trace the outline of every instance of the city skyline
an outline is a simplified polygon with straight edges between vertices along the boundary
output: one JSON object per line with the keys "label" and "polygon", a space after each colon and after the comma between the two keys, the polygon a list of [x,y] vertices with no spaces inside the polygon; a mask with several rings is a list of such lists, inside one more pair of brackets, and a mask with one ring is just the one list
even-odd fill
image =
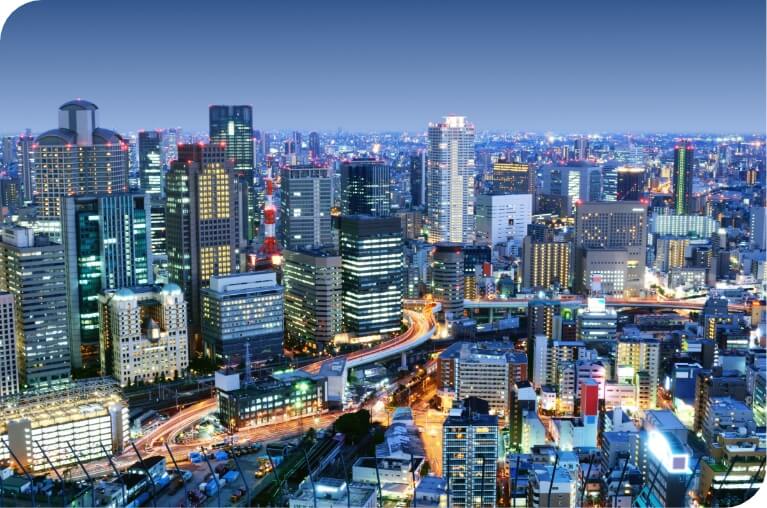
{"label": "city skyline", "polygon": [[[755,1],[728,10],[713,2],[646,3],[631,13],[618,12],[609,2],[591,2],[564,16],[549,15],[567,6],[557,1],[532,6],[487,1],[469,11],[456,2],[395,4],[386,9],[341,2],[320,6],[297,2],[294,15],[276,6],[234,2],[204,11],[188,4],[138,2],[130,7],[96,3],[40,1],[23,6],[6,22],[0,41],[0,67],[14,70],[5,82],[0,108],[4,112],[0,132],[41,131],[52,122],[48,112],[71,97],[89,98],[109,111],[101,124],[124,131],[179,126],[192,130],[206,131],[205,106],[212,104],[253,104],[254,127],[275,130],[294,128],[323,131],[425,131],[427,124],[453,112],[471,118],[479,131],[596,132],[713,132],[734,133],[765,132],[764,4]],[[88,47],[89,61],[124,67],[121,72],[103,72],[103,65],[71,65],[70,58],[54,59],[42,67],[35,57],[57,40],[66,40],[71,48]],[[191,74],[182,65],[186,59],[220,63],[221,74],[213,64]],[[729,72],[705,72],[714,63],[738,70],[739,80],[728,79]],[[493,19],[510,20],[495,31]],[[133,28],[139,26],[146,36],[136,39]],[[367,38],[371,24],[382,32]],[[241,29],[229,25],[235,14]],[[88,30],[70,29],[87,22]],[[105,23],[100,20],[121,19],[121,23]],[[111,44],[91,44],[98,39]],[[57,87],[49,86],[54,75]]]}

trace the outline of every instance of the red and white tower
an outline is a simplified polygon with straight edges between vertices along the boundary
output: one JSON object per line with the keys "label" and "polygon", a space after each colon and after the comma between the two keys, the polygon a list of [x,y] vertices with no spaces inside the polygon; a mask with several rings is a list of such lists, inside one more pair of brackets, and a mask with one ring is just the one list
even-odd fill
{"label": "red and white tower", "polygon": [[271,267],[281,264],[282,258],[276,238],[276,208],[274,202],[274,182],[272,176],[272,168],[268,167],[264,178],[265,188],[263,222],[264,228],[264,239],[262,244],[257,251],[255,269]]}

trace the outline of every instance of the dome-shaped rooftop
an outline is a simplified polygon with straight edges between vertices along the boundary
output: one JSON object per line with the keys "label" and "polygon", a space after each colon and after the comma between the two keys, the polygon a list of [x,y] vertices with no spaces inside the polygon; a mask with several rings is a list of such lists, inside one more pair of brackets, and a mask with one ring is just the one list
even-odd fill
{"label": "dome-shaped rooftop", "polygon": [[63,129],[60,128],[47,131],[41,134],[35,139],[35,143],[41,145],[58,145],[75,144],[76,142],[77,136],[75,132],[68,129]]}
{"label": "dome-shaped rooftop", "polygon": [[183,294],[182,290],[177,284],[173,283],[166,283],[163,287],[163,288],[161,292],[164,294]]}
{"label": "dome-shaped rooftop", "polygon": [[97,110],[98,108],[95,104],[89,101],[84,100],[80,99],[76,99],[65,103],[58,109],[66,111],[85,110]]}
{"label": "dome-shaped rooftop", "polygon": [[123,142],[123,137],[117,133],[111,130],[102,128],[95,128],[93,131],[93,140],[94,144],[106,144],[110,143],[114,144],[118,144]]}
{"label": "dome-shaped rooftop", "polygon": [[116,299],[121,300],[132,299],[134,296],[134,292],[131,290],[127,288],[121,288],[117,290],[116,291],[113,298]]}

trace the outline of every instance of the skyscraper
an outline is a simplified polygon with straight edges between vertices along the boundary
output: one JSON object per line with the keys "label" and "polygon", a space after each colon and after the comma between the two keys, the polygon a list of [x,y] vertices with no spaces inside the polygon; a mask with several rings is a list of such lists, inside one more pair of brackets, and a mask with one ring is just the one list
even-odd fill
{"label": "skyscraper", "polygon": [[252,106],[246,105],[212,105],[209,109],[209,127],[210,143],[224,146],[226,162],[231,164],[235,175],[245,182],[246,203],[240,203],[243,208],[244,221],[240,225],[243,229],[243,236],[249,240],[253,238],[256,226],[255,221],[257,202],[255,188],[255,167],[252,120]]}
{"label": "skyscraper", "polygon": [[428,171],[427,198],[429,218],[429,241],[433,243],[444,241],[464,243],[470,242],[473,236],[474,218],[473,186],[475,166],[474,145],[475,127],[462,116],[447,116],[443,122],[430,124],[428,130]]}
{"label": "skyscraper", "polygon": [[422,207],[426,205],[427,171],[426,151],[420,151],[419,153],[411,154],[409,158],[410,183],[411,197],[411,203],[412,207]]}
{"label": "skyscraper", "polygon": [[391,209],[391,168],[382,161],[372,158],[356,158],[342,163],[341,168],[342,211],[343,215],[368,215],[382,217],[390,215]]}
{"label": "skyscraper", "polygon": [[269,271],[251,273],[240,273],[223,276],[213,276],[210,280],[210,286],[202,290],[202,335],[204,340],[205,356],[214,360],[220,364],[235,366],[245,361],[247,347],[252,362],[263,362],[281,357],[284,328],[284,298],[282,286],[277,284],[276,273]]}
{"label": "skyscraper", "polygon": [[442,309],[449,320],[459,319],[463,317],[464,303],[464,269],[463,254],[461,244],[444,242],[436,244],[433,252],[432,277],[432,287],[435,300],[442,304]]}
{"label": "skyscraper", "polygon": [[619,201],[638,201],[641,197],[645,189],[645,182],[646,172],[643,167],[621,166],[616,169],[617,176],[616,189],[616,199]]}
{"label": "skyscraper", "polygon": [[460,506],[468,508],[496,506],[496,485],[498,446],[498,417],[489,415],[488,402],[472,397],[464,401],[464,407],[452,409],[443,424],[442,435],[442,455],[443,473],[448,483],[448,504],[452,506]]}
{"label": "skyscraper", "polygon": [[47,387],[65,382],[71,377],[70,348],[67,335],[67,294],[63,246],[51,242],[45,235],[35,235],[30,228],[3,228],[0,243],[0,290],[11,292],[14,297],[16,310],[15,317],[19,359],[20,384],[25,387]]}
{"label": "skyscraper", "polygon": [[138,150],[139,168],[140,188],[151,197],[158,197],[163,195],[163,174],[162,161],[161,138],[160,131],[141,131],[138,135]]}
{"label": "skyscraper", "polygon": [[531,194],[482,194],[476,197],[476,242],[495,248],[497,245],[504,244],[507,252],[517,253],[527,233],[527,226],[532,222],[533,202]]}
{"label": "skyscraper", "polygon": [[342,283],[344,327],[346,331],[358,336],[395,333],[401,328],[404,283],[403,282],[403,244],[400,220],[396,217],[374,217],[367,215],[341,216],[340,225],[340,253],[342,260]]}
{"label": "skyscraper", "polygon": [[309,135],[309,146],[310,156],[312,161],[319,160],[322,155],[320,141],[320,137],[318,133],[313,131]]}
{"label": "skyscraper", "polygon": [[98,295],[104,290],[148,284],[152,282],[150,223],[151,219],[149,200],[145,194],[116,193],[111,195],[66,197],[62,203],[62,237],[66,260],[69,330],[72,363],[74,367],[96,367],[99,362],[99,324]]}
{"label": "skyscraper", "polygon": [[285,291],[285,317],[286,335],[292,345],[305,344],[320,351],[333,340],[334,336],[342,331],[342,292],[341,257],[332,252],[318,249],[312,250],[283,251],[284,261],[283,267]]}
{"label": "skyscraper", "polygon": [[20,136],[17,142],[17,169],[22,191],[22,197],[24,202],[30,202],[34,199],[35,189],[35,174],[34,176],[35,166],[34,152],[35,150],[34,139],[28,132]]}
{"label": "skyscraper", "polygon": [[190,311],[188,315],[192,324],[190,335],[199,331],[200,291],[214,275],[227,275],[238,271],[239,252],[243,245],[241,228],[240,186],[242,181],[234,174],[231,164],[227,160],[224,148],[219,145],[188,144],[179,146],[179,159],[173,163],[166,177],[166,244],[167,248],[169,280],[179,285],[184,292]]}
{"label": "skyscraper", "polygon": [[283,246],[287,249],[328,246],[334,243],[330,212],[332,205],[332,177],[329,168],[306,166],[284,167],[281,172],[281,186],[280,193],[281,205],[280,230]]}
{"label": "skyscraper", "polygon": [[685,215],[691,213],[692,209],[692,192],[694,157],[694,148],[692,144],[688,142],[682,142],[682,144],[674,146],[674,163],[672,181],[673,201],[674,203],[673,208],[676,215]]}
{"label": "skyscraper", "polygon": [[571,247],[569,242],[537,241],[531,236],[526,236],[523,242],[522,265],[522,287],[528,289],[548,289],[555,285],[562,289],[570,286],[571,264]]}
{"label": "skyscraper", "polygon": [[17,338],[15,330],[15,307],[14,296],[8,292],[2,291],[0,294],[0,397],[16,394],[19,390],[19,374],[17,352]]}
{"label": "skyscraper", "polygon": [[493,186],[493,192],[497,194],[531,194],[535,193],[536,179],[534,168],[531,164],[503,160],[499,160],[493,164],[492,176]]}
{"label": "skyscraper", "polygon": [[61,229],[60,221],[62,201],[65,196],[107,194],[127,192],[129,188],[129,172],[128,145],[122,136],[110,130],[97,127],[97,105],[83,100],[75,100],[66,103],[59,108],[59,128],[45,132],[36,137],[34,155],[35,159],[34,170],[35,201],[38,207],[38,225],[36,230],[50,235],[55,239],[60,239]]}

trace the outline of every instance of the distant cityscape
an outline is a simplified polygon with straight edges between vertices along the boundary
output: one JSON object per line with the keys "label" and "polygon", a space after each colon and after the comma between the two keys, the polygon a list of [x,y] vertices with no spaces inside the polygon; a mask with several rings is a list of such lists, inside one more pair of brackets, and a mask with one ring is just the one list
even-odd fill
{"label": "distant cityscape", "polygon": [[4,506],[138,507],[143,506],[288,506],[292,508],[455,507],[654,507],[735,506],[749,500],[765,481],[767,372],[765,135],[662,133],[551,134],[488,132],[462,115],[425,119],[422,132],[274,132],[259,128],[257,105],[210,105],[207,133],[172,127],[121,133],[101,127],[102,117],[117,126],[121,120],[86,99],[73,99],[50,112],[51,130],[3,136],[0,145],[0,499]]}

